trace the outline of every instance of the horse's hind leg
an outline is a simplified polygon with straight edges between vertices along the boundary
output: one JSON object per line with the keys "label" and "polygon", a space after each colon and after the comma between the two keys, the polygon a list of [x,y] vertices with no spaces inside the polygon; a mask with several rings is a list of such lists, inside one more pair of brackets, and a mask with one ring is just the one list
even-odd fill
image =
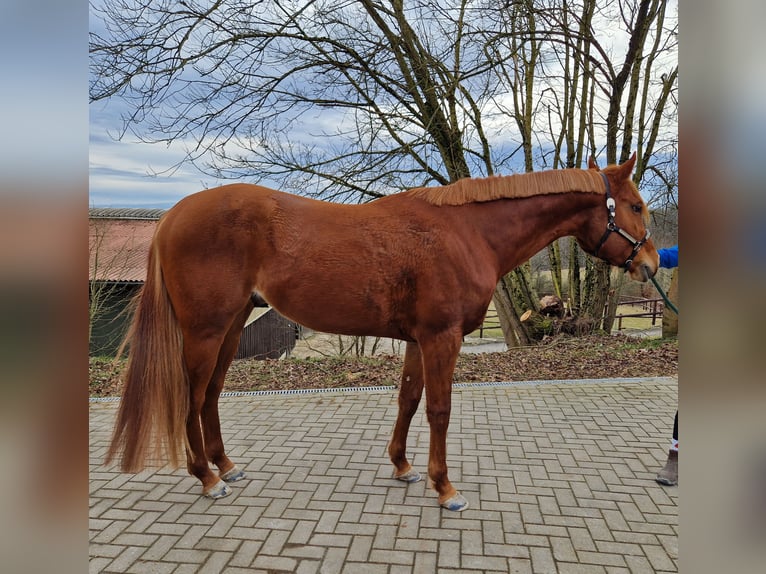
{"label": "horse's hind leg", "polygon": [[206,392],[214,370],[224,335],[211,335],[203,336],[187,331],[184,334],[184,358],[186,363],[190,389],[189,400],[189,409],[186,426],[188,442],[187,459],[188,472],[201,481],[204,495],[214,498],[219,498],[229,494],[230,490],[210,468],[206,454],[201,421],[201,413],[206,397]]}
{"label": "horse's hind leg", "polygon": [[218,466],[220,478],[227,482],[234,482],[245,478],[245,474],[226,456],[220,428],[220,421],[218,407],[219,397],[224,385],[225,376],[237,350],[243,327],[253,307],[249,303],[241,314],[236,318],[223,341],[212,377],[206,391],[204,403],[201,412],[201,419],[206,455],[209,461]]}
{"label": "horse's hind leg", "polygon": [[394,477],[405,482],[416,482],[421,479],[420,474],[413,469],[406,456],[406,443],[411,421],[421,400],[424,384],[422,358],[418,344],[413,342],[408,342],[406,348],[398,401],[398,415],[391,441],[388,448],[390,458],[395,467]]}

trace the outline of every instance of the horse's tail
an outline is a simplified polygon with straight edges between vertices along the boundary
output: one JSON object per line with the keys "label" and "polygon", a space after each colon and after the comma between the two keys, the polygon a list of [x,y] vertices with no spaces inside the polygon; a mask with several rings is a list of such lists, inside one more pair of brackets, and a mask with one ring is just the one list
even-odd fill
{"label": "horse's tail", "polygon": [[165,286],[157,248],[157,232],[150,248],[146,281],[138,297],[131,325],[121,348],[128,347],[129,356],[124,376],[124,388],[110,445],[106,457],[107,464],[121,452],[120,468],[124,472],[140,472],[148,461],[152,466],[170,463],[175,469],[185,462],[185,451],[187,447],[186,424],[189,407],[189,392],[188,379],[182,354],[183,350],[182,335]]}

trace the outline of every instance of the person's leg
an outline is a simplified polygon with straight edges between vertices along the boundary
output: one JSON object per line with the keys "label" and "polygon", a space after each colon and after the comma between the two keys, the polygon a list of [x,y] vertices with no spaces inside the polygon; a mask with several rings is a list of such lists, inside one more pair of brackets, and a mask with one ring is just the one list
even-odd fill
{"label": "person's leg", "polygon": [[672,442],[668,454],[668,458],[664,467],[658,474],[655,479],[659,484],[670,486],[678,485],[678,410],[675,416]]}

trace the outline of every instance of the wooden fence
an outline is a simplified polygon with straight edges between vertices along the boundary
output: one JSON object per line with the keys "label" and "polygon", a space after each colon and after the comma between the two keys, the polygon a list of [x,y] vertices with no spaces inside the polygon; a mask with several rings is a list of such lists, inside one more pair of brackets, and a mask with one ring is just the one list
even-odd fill
{"label": "wooden fence", "polygon": [[626,313],[619,313],[615,315],[618,330],[622,330],[622,320],[625,318],[650,318],[652,327],[656,325],[658,318],[661,324],[664,307],[664,301],[660,298],[647,299],[641,298],[628,298],[620,301],[620,306],[625,306],[636,307],[638,311]]}
{"label": "wooden fence", "polygon": [[[617,313],[615,316],[617,330],[622,330],[623,318],[647,318],[651,320],[651,325],[654,326],[661,322],[664,309],[664,301],[660,298],[647,299],[645,298],[626,298],[621,299],[619,306],[623,306],[636,307],[635,311]],[[484,337],[484,330],[496,329],[500,329],[500,323],[499,318],[494,306],[490,306],[483,323],[478,329],[479,337]]]}
{"label": "wooden fence", "polygon": [[257,319],[245,327],[242,333],[235,359],[247,358],[264,359],[277,359],[290,352],[295,346],[299,327],[293,322],[285,318],[270,308]]}

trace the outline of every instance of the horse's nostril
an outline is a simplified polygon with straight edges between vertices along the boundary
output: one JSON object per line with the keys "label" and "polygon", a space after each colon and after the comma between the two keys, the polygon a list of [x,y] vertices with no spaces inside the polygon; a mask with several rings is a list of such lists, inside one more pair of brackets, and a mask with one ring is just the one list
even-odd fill
{"label": "horse's nostril", "polygon": [[652,268],[647,264],[642,264],[641,268],[644,276],[644,281],[648,281],[649,280],[653,277],[657,270],[653,271]]}

